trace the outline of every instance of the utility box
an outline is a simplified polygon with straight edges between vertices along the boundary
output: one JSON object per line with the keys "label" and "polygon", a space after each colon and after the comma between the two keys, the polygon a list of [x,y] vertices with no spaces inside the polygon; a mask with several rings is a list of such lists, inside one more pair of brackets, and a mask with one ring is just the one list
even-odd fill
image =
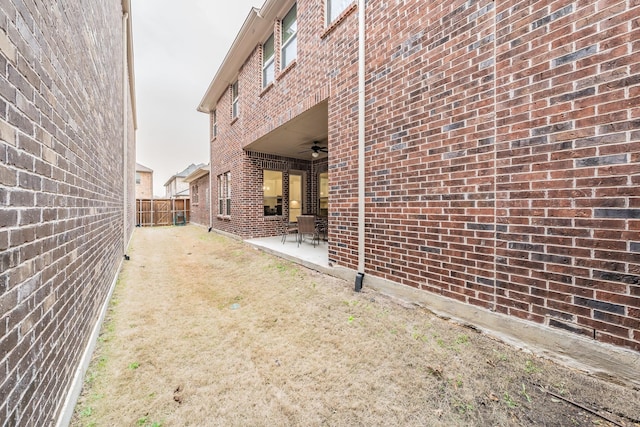
{"label": "utility box", "polygon": [[174,225],[185,225],[186,223],[186,217],[184,212],[176,212],[174,215]]}

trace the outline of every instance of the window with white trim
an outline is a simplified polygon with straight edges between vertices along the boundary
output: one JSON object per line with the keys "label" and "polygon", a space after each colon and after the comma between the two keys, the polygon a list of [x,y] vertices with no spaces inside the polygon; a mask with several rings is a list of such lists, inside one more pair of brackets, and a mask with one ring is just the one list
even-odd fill
{"label": "window with white trim", "polygon": [[294,4],[293,6],[282,20],[281,31],[281,67],[283,70],[296,59],[297,53],[297,4]]}
{"label": "window with white trim", "polygon": [[262,63],[262,89],[266,88],[269,84],[273,82],[275,74],[275,57],[274,40],[274,36],[272,33],[271,36],[267,39],[263,45],[262,50],[262,54],[263,58]]}
{"label": "window with white trim", "polygon": [[231,216],[231,172],[227,172],[223,174],[217,176],[218,184],[218,215],[227,216]]}
{"label": "window with white trim", "polygon": [[232,119],[234,119],[238,117],[239,111],[239,85],[237,80],[232,84],[231,88],[232,96]]}
{"label": "window with white trim", "polygon": [[349,7],[353,2],[353,0],[326,0],[326,21],[327,25],[331,24],[334,21],[341,15],[343,11]]}

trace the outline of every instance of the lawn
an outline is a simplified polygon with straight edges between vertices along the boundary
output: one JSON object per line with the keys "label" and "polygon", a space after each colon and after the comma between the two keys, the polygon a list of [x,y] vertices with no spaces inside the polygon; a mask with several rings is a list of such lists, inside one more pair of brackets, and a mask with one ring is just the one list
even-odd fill
{"label": "lawn", "polygon": [[261,252],[244,243],[193,226],[136,229],[129,253],[131,259],[124,264],[73,419],[72,426],[435,426],[608,425],[640,426],[640,392],[557,364],[512,347],[471,329],[438,317],[423,308],[397,301],[365,287],[361,293],[354,293],[352,284]]}

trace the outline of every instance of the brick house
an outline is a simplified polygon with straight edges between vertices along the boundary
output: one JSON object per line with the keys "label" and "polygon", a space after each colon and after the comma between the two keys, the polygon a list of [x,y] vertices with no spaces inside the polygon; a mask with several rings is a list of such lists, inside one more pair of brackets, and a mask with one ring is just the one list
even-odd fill
{"label": "brick house", "polygon": [[573,355],[611,354],[611,344],[624,355],[640,351],[640,50],[637,2],[509,1],[368,1],[361,11],[355,1],[267,0],[260,10],[252,9],[198,107],[210,116],[212,228],[247,238],[277,235],[294,211],[328,216],[328,256],[332,266],[365,275],[365,282],[401,291],[415,289],[432,309],[562,352],[568,347],[580,348]]}
{"label": "brick house", "polygon": [[186,176],[184,180],[190,187],[190,223],[209,227],[210,221],[210,180],[209,165],[199,167]]}
{"label": "brick house", "polygon": [[153,170],[139,163],[136,163],[135,188],[135,195],[136,199],[153,199]]}
{"label": "brick house", "polygon": [[23,426],[68,425],[111,292],[135,223],[135,108],[129,0],[82,1],[66,0],[42,2],[7,0],[0,7],[0,212],[0,378],[0,426]]}
{"label": "brick house", "polygon": [[169,199],[174,198],[189,198],[189,183],[185,181],[186,177],[195,170],[205,165],[202,163],[200,164],[191,164],[183,170],[170,177],[164,185],[165,189],[165,198]]}

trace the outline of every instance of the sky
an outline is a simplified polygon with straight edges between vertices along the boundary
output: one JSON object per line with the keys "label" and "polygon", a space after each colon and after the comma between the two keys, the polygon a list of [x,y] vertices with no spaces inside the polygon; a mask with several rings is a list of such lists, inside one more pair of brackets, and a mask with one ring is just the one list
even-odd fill
{"label": "sky", "polygon": [[196,109],[252,7],[261,7],[265,0],[131,0],[137,120],[137,162],[153,170],[154,195],[164,197],[164,184],[174,175],[190,165],[209,162],[209,117]]}

